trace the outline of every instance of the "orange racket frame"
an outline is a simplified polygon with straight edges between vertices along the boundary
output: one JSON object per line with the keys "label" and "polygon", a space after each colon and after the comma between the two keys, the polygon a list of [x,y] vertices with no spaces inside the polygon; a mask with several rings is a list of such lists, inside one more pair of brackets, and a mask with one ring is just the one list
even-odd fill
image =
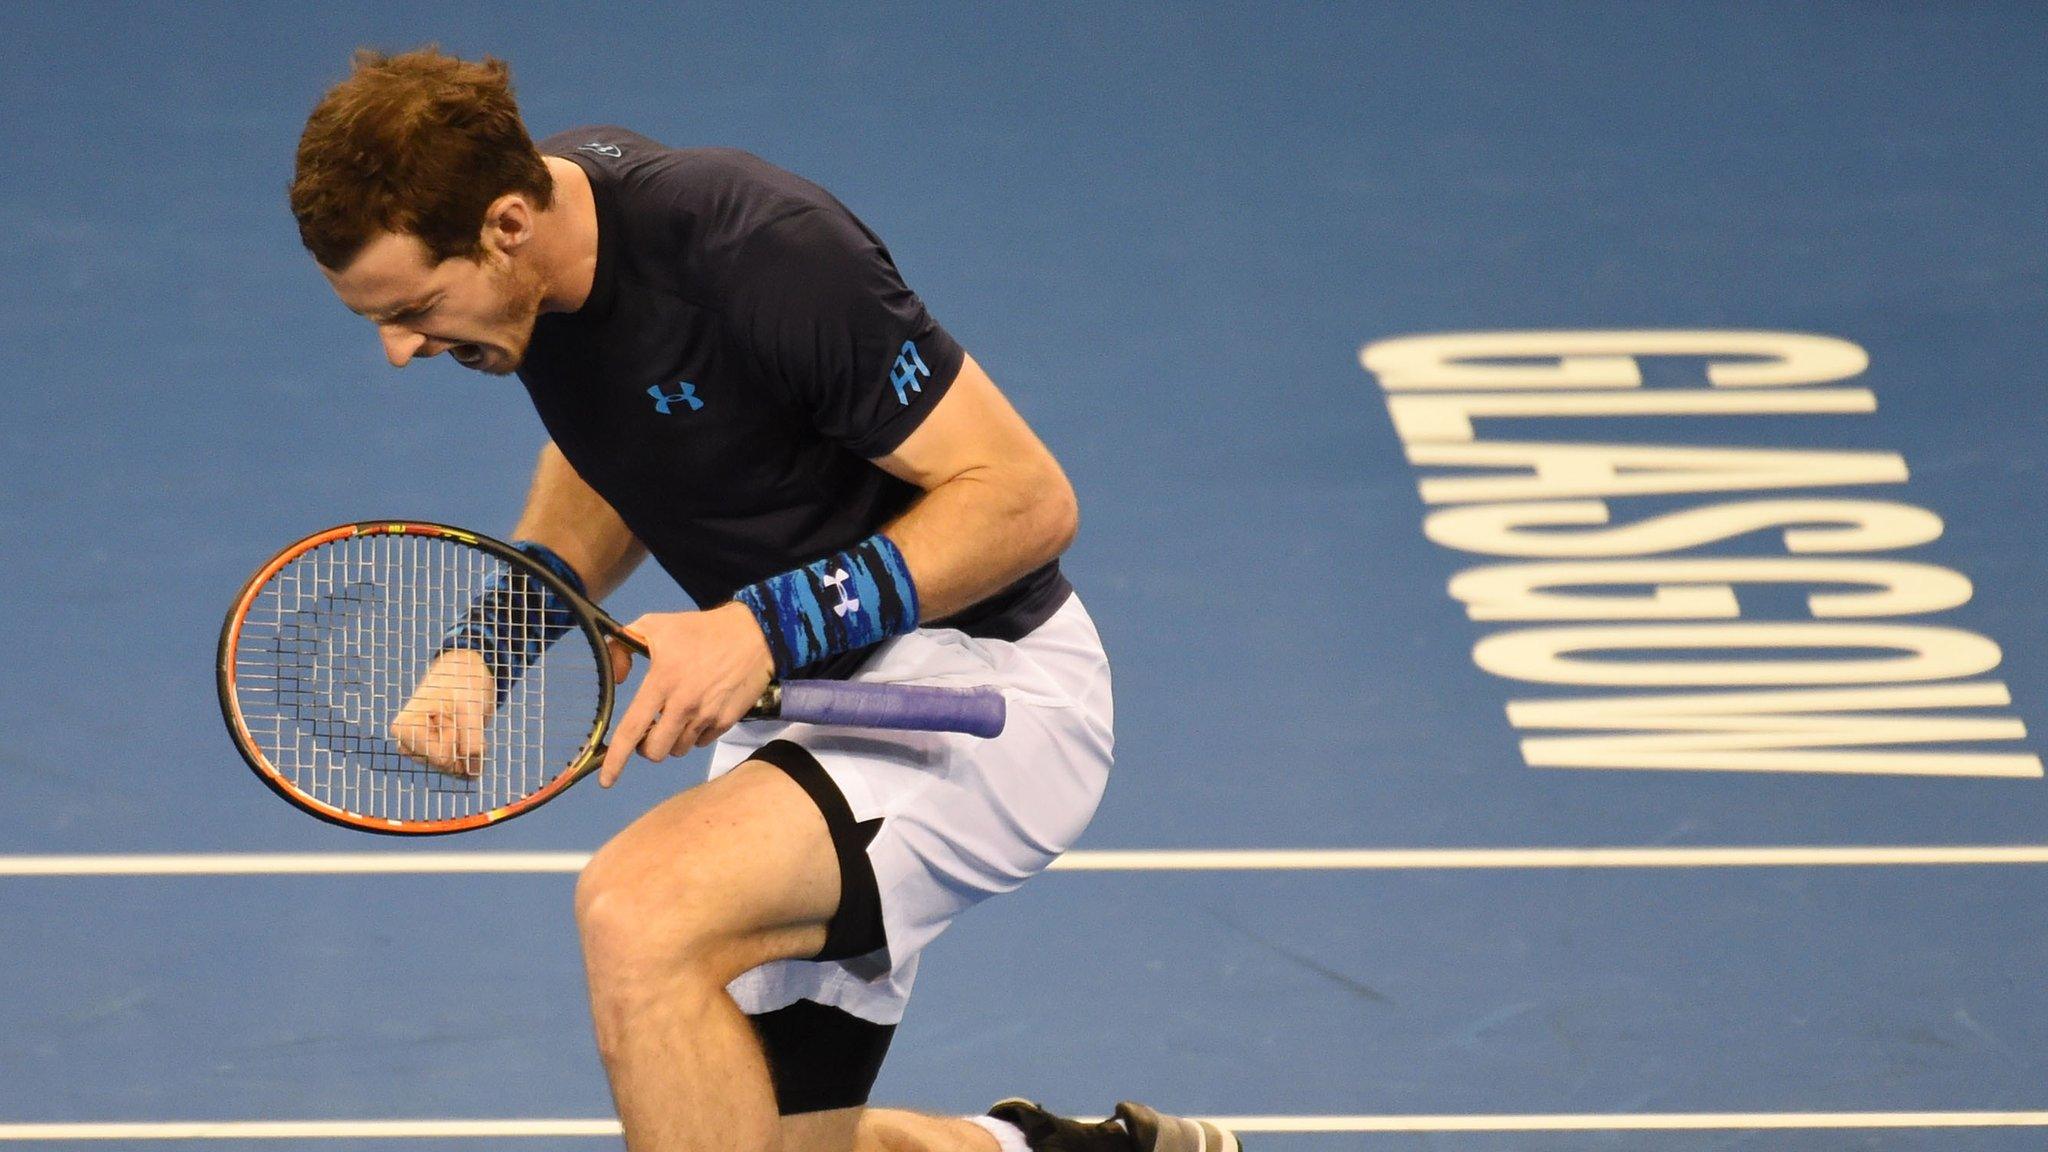
{"label": "orange racket frame", "polygon": [[[217,688],[223,717],[238,751],[258,778],[282,799],[329,823],[375,833],[404,836],[449,834],[494,825],[532,810],[563,792],[596,767],[603,757],[615,699],[615,688],[605,634],[615,634],[644,654],[644,646],[552,573],[501,541],[446,525],[420,521],[384,520],[342,525],[315,533],[289,546],[256,571],[237,596],[223,624],[217,655]],[[431,820],[400,820],[349,811],[311,795],[273,765],[251,733],[240,708],[235,657],[248,612],[270,580],[294,560],[318,548],[337,541],[367,535],[406,535],[445,538],[487,552],[547,585],[567,605],[592,649],[598,671],[599,699],[592,731],[576,761],[536,791],[509,804],[459,817]]]}

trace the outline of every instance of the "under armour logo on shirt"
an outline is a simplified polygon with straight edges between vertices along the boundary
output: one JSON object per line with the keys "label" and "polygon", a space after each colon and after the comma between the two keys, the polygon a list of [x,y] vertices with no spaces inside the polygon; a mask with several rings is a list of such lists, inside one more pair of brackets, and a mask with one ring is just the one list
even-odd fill
{"label": "under armour logo on shirt", "polygon": [[646,393],[654,398],[656,411],[662,415],[670,415],[671,405],[677,403],[686,403],[692,412],[704,408],[704,402],[697,397],[694,384],[687,382],[679,382],[676,386],[681,390],[672,394],[664,392],[660,385],[650,386]]}
{"label": "under armour logo on shirt", "polygon": [[821,582],[835,591],[839,597],[839,602],[833,605],[833,610],[838,617],[843,618],[851,612],[858,611],[860,604],[858,599],[847,596],[845,585],[850,578],[849,573],[843,568],[838,568],[829,576],[821,577]]}
{"label": "under armour logo on shirt", "polygon": [[919,376],[928,378],[931,373],[921,358],[913,341],[905,341],[892,369],[891,379],[901,404],[908,405],[908,391],[922,391]]}
{"label": "under armour logo on shirt", "polygon": [[577,150],[590,152],[610,158],[618,158],[622,156],[622,150],[616,145],[599,142],[592,142],[579,146]]}

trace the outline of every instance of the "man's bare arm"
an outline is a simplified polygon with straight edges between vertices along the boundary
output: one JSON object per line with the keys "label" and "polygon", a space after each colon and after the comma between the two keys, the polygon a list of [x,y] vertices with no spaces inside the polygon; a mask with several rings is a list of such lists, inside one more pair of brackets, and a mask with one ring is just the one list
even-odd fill
{"label": "man's bare arm", "polygon": [[[592,600],[601,600],[622,584],[647,552],[610,506],[579,477],[551,440],[541,453],[513,539],[545,544],[577,571]],[[405,755],[446,772],[472,777],[481,772],[489,746],[487,731],[496,683],[482,651],[458,646],[436,656],[405,705],[391,721],[391,735]],[[611,660],[614,674],[623,676],[629,661],[615,649]]]}
{"label": "man's bare arm", "polygon": [[[925,491],[903,515],[885,527],[915,577],[923,619],[945,617],[991,595],[1063,552],[1075,534],[1078,519],[1073,492],[1057,462],[970,357],[945,395],[901,446],[874,463]],[[714,740],[739,720],[769,682],[776,664],[761,627],[746,603],[734,601],[702,611],[645,615],[627,625],[647,638],[651,653],[646,677],[618,721],[598,780],[606,787],[615,781],[633,748],[653,762]]]}
{"label": "man's bare arm", "polygon": [[646,555],[646,550],[611,507],[576,472],[552,441],[543,447],[514,538],[541,543],[561,556],[582,578],[592,601],[601,601],[624,582]]}
{"label": "man's bare arm", "polygon": [[915,580],[924,620],[953,614],[998,591],[1066,551],[1078,528],[1078,509],[1073,489],[1055,459],[970,355],[952,385],[919,427],[894,452],[873,461],[888,472],[925,490],[925,494],[883,530],[902,552]]}

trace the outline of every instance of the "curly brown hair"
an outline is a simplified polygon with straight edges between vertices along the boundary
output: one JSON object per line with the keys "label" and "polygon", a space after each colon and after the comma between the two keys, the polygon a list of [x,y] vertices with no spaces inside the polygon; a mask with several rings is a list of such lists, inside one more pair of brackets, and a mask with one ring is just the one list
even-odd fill
{"label": "curly brown hair", "polygon": [[551,203],[553,180],[519,116],[507,63],[487,56],[477,63],[451,57],[431,45],[393,56],[367,49],[355,53],[351,77],[332,88],[312,111],[300,140],[289,198],[303,244],[323,267],[344,270],[378,233],[388,232],[418,236],[436,261],[481,255],[483,218],[490,204],[506,193],[524,193],[542,210]]}

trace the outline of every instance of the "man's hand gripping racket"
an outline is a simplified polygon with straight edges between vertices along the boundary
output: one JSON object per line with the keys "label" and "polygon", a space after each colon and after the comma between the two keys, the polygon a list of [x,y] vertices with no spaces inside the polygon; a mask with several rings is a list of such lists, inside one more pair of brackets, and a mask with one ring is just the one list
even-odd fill
{"label": "man's hand gripping racket", "polygon": [[[331,528],[286,548],[252,577],[224,622],[216,666],[220,703],[234,742],[258,777],[287,800],[328,821],[387,834],[434,834],[487,826],[538,807],[604,763],[608,784],[635,744],[659,755],[711,741],[737,718],[773,718],[843,726],[963,732],[988,738],[1004,727],[1004,700],[997,690],[819,681],[771,683],[748,708],[729,677],[723,702],[671,718],[646,686],[621,722],[619,748],[607,748],[616,685],[647,644],[526,554],[488,537],[428,522],[371,522]],[[714,627],[709,612],[687,614],[689,627]],[[722,693],[697,694],[716,704]]]}

